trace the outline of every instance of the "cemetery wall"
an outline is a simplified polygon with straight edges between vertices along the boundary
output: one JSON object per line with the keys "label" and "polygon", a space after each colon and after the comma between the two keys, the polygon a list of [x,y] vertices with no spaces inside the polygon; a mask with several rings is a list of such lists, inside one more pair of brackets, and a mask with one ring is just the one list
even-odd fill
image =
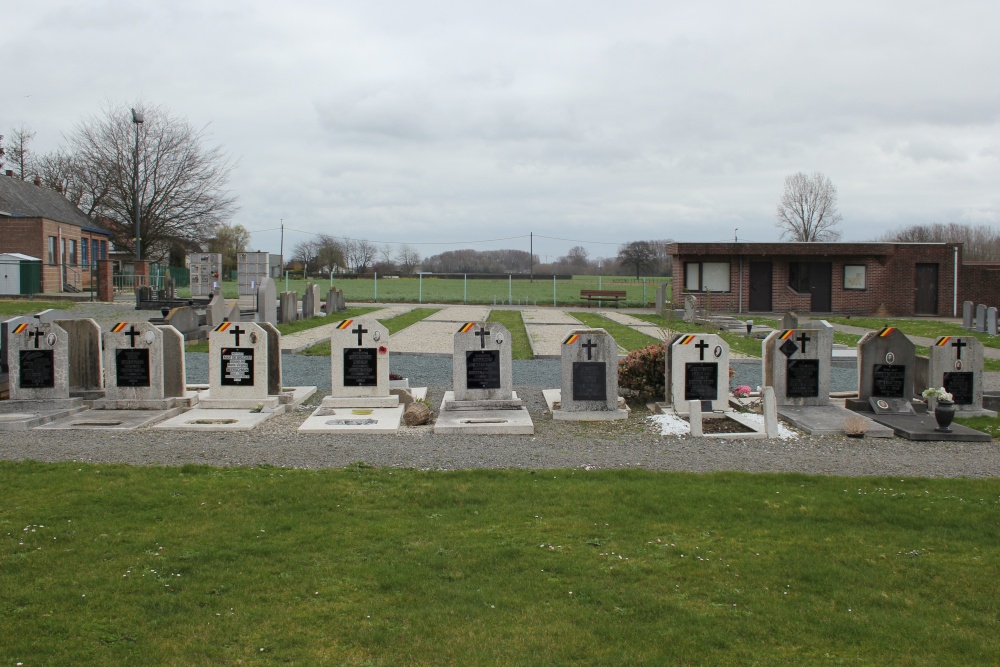
{"label": "cemetery wall", "polygon": [[977,304],[1000,307],[1000,262],[971,262],[960,265],[959,275],[959,295],[958,299],[960,304],[967,300]]}
{"label": "cemetery wall", "polygon": [[[680,303],[682,294],[694,294],[702,305],[707,301],[711,311],[719,312],[750,312],[750,262],[772,262],[771,310],[777,312],[792,310],[799,312],[812,312],[812,295],[806,290],[798,291],[792,287],[791,274],[798,263],[827,262],[831,263],[831,312],[862,315],[883,312],[889,315],[903,316],[914,314],[917,263],[938,264],[937,314],[951,315],[953,303],[955,244],[879,243],[676,243],[667,245],[667,251],[673,258],[674,301]],[[697,292],[686,289],[685,273],[688,263],[729,262],[730,275],[728,291]],[[865,285],[863,289],[845,289],[845,266],[865,266]]]}

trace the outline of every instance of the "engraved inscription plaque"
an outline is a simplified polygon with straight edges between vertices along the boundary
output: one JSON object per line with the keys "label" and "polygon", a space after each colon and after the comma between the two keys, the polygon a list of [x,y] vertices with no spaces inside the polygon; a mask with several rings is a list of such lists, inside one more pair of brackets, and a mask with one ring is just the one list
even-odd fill
{"label": "engraved inscription plaque", "polygon": [[466,352],[466,385],[468,389],[501,389],[500,372],[500,350],[477,350]]}
{"label": "engraved inscription plaque", "polygon": [[819,359],[806,359],[794,360],[788,359],[787,363],[786,386],[786,396],[790,398],[805,397],[819,397]]}
{"label": "engraved inscription plaque", "polygon": [[254,348],[221,348],[221,385],[236,386],[254,386]]}
{"label": "engraved inscription plaque", "polygon": [[377,387],[377,369],[376,348],[369,347],[367,348],[343,348],[343,381],[345,387]]}
{"label": "engraved inscription plaque", "polygon": [[905,366],[901,365],[883,364],[875,364],[873,367],[873,384],[872,395],[875,396],[893,398],[902,398],[905,394],[904,390],[905,378]]}
{"label": "engraved inscription plaque", "polygon": [[116,352],[116,382],[119,387],[150,387],[150,381],[149,348],[118,348]]}
{"label": "engraved inscription plaque", "polygon": [[31,350],[21,350],[19,355],[20,367],[20,389],[39,389],[54,388],[54,355],[53,350]]}
{"label": "engraved inscription plaque", "polygon": [[943,386],[945,390],[952,394],[954,403],[960,405],[968,405],[973,404],[974,400],[973,372],[947,372],[943,374]]}
{"label": "engraved inscription plaque", "polygon": [[606,364],[602,362],[573,362],[572,369],[572,388],[574,401],[607,401],[606,370]]}
{"label": "engraved inscription plaque", "polygon": [[684,398],[688,401],[693,400],[706,400],[713,401],[718,399],[718,363],[686,363],[685,370]]}

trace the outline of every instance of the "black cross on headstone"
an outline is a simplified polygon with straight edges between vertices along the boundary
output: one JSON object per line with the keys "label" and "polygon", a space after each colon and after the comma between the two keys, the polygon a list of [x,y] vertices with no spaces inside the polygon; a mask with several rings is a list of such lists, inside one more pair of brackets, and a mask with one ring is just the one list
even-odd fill
{"label": "black cross on headstone", "polygon": [[490,331],[484,329],[484,327],[480,327],[479,331],[476,331],[475,334],[476,336],[480,337],[481,343],[481,349],[485,349],[485,344],[486,338],[490,335]]}
{"label": "black cross on headstone", "polygon": [[797,337],[801,344],[801,351],[804,355],[806,352],[806,345],[807,341],[811,340],[811,337],[807,336],[805,332],[802,332],[799,337]]}
{"label": "black cross on headstone", "polygon": [[139,336],[140,332],[135,329],[134,324],[130,326],[130,331],[124,332],[124,335],[130,338],[130,347],[135,348],[135,338]]}
{"label": "black cross on headstone", "polygon": [[694,346],[699,349],[700,353],[700,360],[704,361],[705,348],[706,350],[709,346],[704,340],[700,340],[698,344]]}
{"label": "black cross on headstone", "polygon": [[368,330],[363,328],[360,321],[357,326],[354,330],[350,330],[352,334],[356,334],[358,338],[358,342],[357,343],[359,347],[362,345],[362,336],[364,333],[368,333]]}
{"label": "black cross on headstone", "polygon": [[592,359],[592,350],[597,347],[597,344],[592,341],[592,339],[587,339],[587,342],[580,346],[587,349],[588,361]]}
{"label": "black cross on headstone", "polygon": [[42,336],[42,332],[37,328],[36,328],[28,333],[28,337],[34,339],[34,348],[39,349],[39,341]]}
{"label": "black cross on headstone", "polygon": [[961,361],[961,348],[967,346],[968,344],[964,342],[961,338],[957,338],[952,344],[952,347],[956,348],[957,359]]}
{"label": "black cross on headstone", "polygon": [[248,332],[241,329],[238,324],[237,326],[231,329],[230,332],[235,338],[234,346],[239,346],[240,342],[240,336]]}

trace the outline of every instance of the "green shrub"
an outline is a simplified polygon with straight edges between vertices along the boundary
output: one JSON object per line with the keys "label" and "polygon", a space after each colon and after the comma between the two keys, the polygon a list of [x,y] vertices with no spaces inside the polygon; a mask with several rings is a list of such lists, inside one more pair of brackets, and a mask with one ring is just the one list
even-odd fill
{"label": "green shrub", "polygon": [[662,400],[665,395],[665,345],[661,343],[630,352],[625,358],[619,361],[618,374],[619,388],[624,395],[641,399],[658,398]]}

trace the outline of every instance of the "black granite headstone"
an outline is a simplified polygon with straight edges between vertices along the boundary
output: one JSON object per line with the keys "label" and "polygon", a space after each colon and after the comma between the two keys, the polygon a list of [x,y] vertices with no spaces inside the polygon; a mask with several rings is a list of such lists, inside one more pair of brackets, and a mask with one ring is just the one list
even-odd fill
{"label": "black granite headstone", "polygon": [[572,379],[573,401],[607,401],[606,366],[605,362],[572,362]]}
{"label": "black granite headstone", "polygon": [[377,349],[372,347],[364,348],[343,348],[343,381],[345,387],[372,387],[377,386]]}
{"label": "black granite headstone", "polygon": [[788,359],[786,377],[786,397],[796,398],[819,397],[819,359],[802,359],[796,360]]}
{"label": "black granite headstone", "polygon": [[254,386],[254,348],[221,348],[221,385],[236,386]]}
{"label": "black granite headstone", "polygon": [[466,352],[466,385],[468,389],[501,389],[500,368],[500,350],[476,350]]}
{"label": "black granite headstone", "polygon": [[952,394],[954,403],[960,405],[969,405],[974,403],[974,372],[945,372],[943,375],[943,386],[946,391]]}
{"label": "black granite headstone", "polygon": [[54,350],[31,350],[20,350],[19,358],[20,366],[20,389],[39,389],[54,388],[55,384],[54,371]]}
{"label": "black granite headstone", "polygon": [[878,364],[873,365],[873,384],[872,395],[875,396],[893,398],[900,398],[904,397],[905,371],[905,365]]}
{"label": "black granite headstone", "polygon": [[698,363],[694,362],[685,364],[685,382],[684,386],[685,400],[715,401],[718,397],[718,363]]}
{"label": "black granite headstone", "polygon": [[118,348],[116,352],[116,382],[119,387],[150,387],[150,379],[149,348]]}

